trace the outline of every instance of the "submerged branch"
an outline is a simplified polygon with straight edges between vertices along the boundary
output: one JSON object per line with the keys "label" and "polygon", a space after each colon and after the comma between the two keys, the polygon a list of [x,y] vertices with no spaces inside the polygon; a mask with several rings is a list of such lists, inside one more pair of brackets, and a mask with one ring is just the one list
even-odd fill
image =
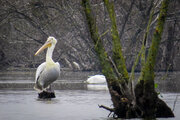
{"label": "submerged branch", "polygon": [[105,109],[111,112],[114,112],[115,111],[114,108],[110,108],[106,106],[102,105],[98,105],[100,109],[101,108]]}
{"label": "submerged branch", "polygon": [[178,95],[177,94],[174,102],[172,111],[176,110],[175,109],[176,103],[178,99]]}

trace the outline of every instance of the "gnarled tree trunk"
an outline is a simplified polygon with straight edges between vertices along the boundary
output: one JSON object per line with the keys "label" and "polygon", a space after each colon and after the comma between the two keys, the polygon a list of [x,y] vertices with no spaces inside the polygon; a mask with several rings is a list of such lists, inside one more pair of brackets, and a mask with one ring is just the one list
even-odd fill
{"label": "gnarled tree trunk", "polygon": [[158,51],[158,50],[160,43],[166,16],[169,2],[169,0],[164,0],[162,3],[157,23],[154,34],[153,33],[152,43],[149,49],[147,59],[145,64],[142,69],[140,78],[139,79],[138,83],[136,86],[135,92],[136,94],[136,100],[137,104],[143,111],[143,116],[146,117],[153,117],[151,118],[160,117],[168,117],[166,116],[172,117],[174,116],[169,107],[161,100],[158,97],[154,87],[154,67],[156,62],[155,62]]}
{"label": "gnarled tree trunk", "polygon": [[[125,60],[123,56],[121,45],[117,28],[116,19],[113,2],[109,2],[109,0],[104,0],[104,3],[107,9],[110,18],[111,24],[111,33],[113,45],[112,54],[112,59],[106,52],[99,34],[95,19],[92,13],[90,4],[89,0],[82,0],[82,2],[87,20],[90,33],[95,46],[95,50],[99,58],[102,68],[102,72],[106,77],[114,108],[109,108],[104,106],[100,106],[114,113],[114,117],[123,118],[146,117],[150,118],[161,117],[173,117],[174,115],[168,106],[161,100],[158,97],[154,87],[154,69],[155,61],[158,50],[159,45],[167,11],[168,3],[169,5],[169,0],[164,0],[161,6],[158,21],[155,32],[152,39],[152,44],[149,50],[148,54],[147,59],[144,63],[142,70],[141,75],[135,89],[133,89],[132,84],[128,74],[125,63]],[[163,114],[161,109],[163,109]]]}

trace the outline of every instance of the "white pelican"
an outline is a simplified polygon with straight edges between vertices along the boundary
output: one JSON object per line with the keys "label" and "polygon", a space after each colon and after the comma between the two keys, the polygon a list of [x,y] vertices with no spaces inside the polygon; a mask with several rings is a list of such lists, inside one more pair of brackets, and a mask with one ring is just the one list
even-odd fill
{"label": "white pelican", "polygon": [[96,75],[89,77],[86,81],[86,83],[95,84],[102,83],[106,83],[106,79],[104,75]]}
{"label": "white pelican", "polygon": [[79,70],[80,70],[80,67],[78,63],[77,62],[73,62],[74,67]]}
{"label": "white pelican", "polygon": [[47,91],[50,87],[51,83],[52,83],[59,77],[60,73],[60,64],[57,62],[55,63],[52,58],[53,51],[57,42],[57,40],[53,37],[48,37],[47,41],[45,43],[35,54],[35,56],[45,49],[45,48],[49,48],[47,49],[46,58],[46,62],[44,62],[40,65],[38,67],[36,71],[35,82],[35,84],[34,89],[40,92],[45,91]]}

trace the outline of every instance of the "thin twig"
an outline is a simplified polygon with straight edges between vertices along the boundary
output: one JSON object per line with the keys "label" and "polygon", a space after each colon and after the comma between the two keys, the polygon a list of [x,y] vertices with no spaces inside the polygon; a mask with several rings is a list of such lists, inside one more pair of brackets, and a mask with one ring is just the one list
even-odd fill
{"label": "thin twig", "polygon": [[29,38],[30,38],[40,44],[43,44],[43,42],[41,42],[41,41],[34,38],[24,32],[23,32],[15,27],[14,27],[16,31],[17,31]]}
{"label": "thin twig", "polygon": [[176,103],[178,99],[178,95],[176,95],[176,98],[173,105],[173,110],[172,111],[176,110],[175,109]]}
{"label": "thin twig", "polygon": [[99,36],[97,41],[95,47],[96,48],[98,44],[101,39],[101,37],[102,37],[108,33],[109,32],[109,28],[108,30],[106,30],[103,34]]}
{"label": "thin twig", "polygon": [[159,79],[161,80],[165,80],[168,76],[169,70],[171,66],[171,65],[170,63],[166,71],[165,75],[164,75]]}
{"label": "thin twig", "polygon": [[119,35],[120,40],[121,39],[125,29],[126,25],[128,21],[129,16],[131,13],[133,6],[135,2],[135,0],[133,0],[131,3],[130,7],[127,13],[124,18],[124,22],[120,32]]}
{"label": "thin twig", "polygon": [[112,60],[110,56],[108,58],[111,63],[113,66],[118,77],[121,78],[122,78],[122,74],[120,73],[119,72],[116,65],[113,60]]}

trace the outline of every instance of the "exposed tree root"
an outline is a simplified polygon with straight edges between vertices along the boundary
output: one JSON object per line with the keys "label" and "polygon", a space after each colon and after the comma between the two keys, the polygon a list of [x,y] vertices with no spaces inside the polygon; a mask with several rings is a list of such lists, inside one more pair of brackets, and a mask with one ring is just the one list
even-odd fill
{"label": "exposed tree root", "polygon": [[157,108],[156,113],[156,117],[159,117],[157,118],[161,117],[166,118],[170,117],[174,117],[174,115],[172,111],[167,105],[164,101],[158,98],[157,99],[156,104]]}
{"label": "exposed tree root", "polygon": [[[112,99],[114,108],[111,108],[103,105],[99,105],[99,108],[102,108],[109,111],[111,113],[107,116],[109,117],[112,113],[113,118],[163,118],[174,117],[174,115],[172,111],[167,105],[164,101],[159,98],[158,97],[156,92],[154,91],[151,92],[151,94],[148,94],[144,93],[143,88],[144,90],[144,84],[142,81],[140,85],[139,83],[136,87],[135,92],[136,101],[135,102],[130,99],[132,98],[129,98],[121,94],[118,90],[119,89],[113,89],[111,88],[109,89],[111,94]],[[151,111],[149,110],[152,109]],[[150,100],[151,99],[153,100]]]}
{"label": "exposed tree root", "polygon": [[[146,117],[157,118],[161,118],[174,117],[174,115],[172,111],[163,100],[159,99],[157,94],[156,91],[150,91],[146,92],[142,89],[145,89],[146,85],[142,80],[138,85],[137,84],[135,89],[136,101],[136,107],[137,105],[140,109],[142,113],[141,117],[143,118]],[[151,108],[151,112],[150,110]],[[155,116],[152,116],[153,115]]]}

